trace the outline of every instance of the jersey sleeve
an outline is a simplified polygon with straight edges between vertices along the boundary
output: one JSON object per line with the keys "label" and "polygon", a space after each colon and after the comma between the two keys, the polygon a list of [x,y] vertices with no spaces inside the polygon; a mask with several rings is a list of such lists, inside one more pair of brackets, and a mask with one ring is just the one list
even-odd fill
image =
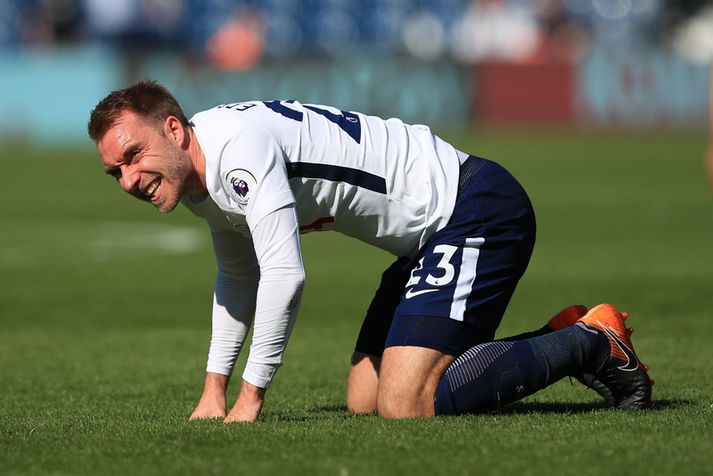
{"label": "jersey sleeve", "polygon": [[268,214],[295,202],[295,198],[290,188],[285,163],[284,153],[274,136],[256,126],[245,126],[240,133],[226,144],[221,153],[220,160],[221,185],[224,189],[231,208],[241,214],[245,215],[248,226],[252,229]]}
{"label": "jersey sleeve", "polygon": [[259,270],[251,240],[239,233],[211,230],[218,270],[215,285],[212,312],[212,331],[206,371],[231,376],[236,361],[247,335],[254,316],[259,275]]}
{"label": "jersey sleeve", "polygon": [[302,294],[305,277],[300,248],[299,231],[295,207],[292,205],[272,212],[251,229],[256,255],[260,269],[260,277],[257,294],[253,337],[247,363],[243,375],[245,381],[262,388],[268,387],[276,371],[282,363],[283,354],[296,318]]}
{"label": "jersey sleeve", "polygon": [[211,230],[218,268],[213,304],[211,340],[206,371],[230,376],[254,318],[253,337],[248,358],[243,374],[243,380],[262,388],[269,386],[277,370],[281,366],[284,352],[297,315],[305,278],[300,248],[298,224],[294,205],[289,205],[269,214],[252,229],[252,239],[236,232]]}

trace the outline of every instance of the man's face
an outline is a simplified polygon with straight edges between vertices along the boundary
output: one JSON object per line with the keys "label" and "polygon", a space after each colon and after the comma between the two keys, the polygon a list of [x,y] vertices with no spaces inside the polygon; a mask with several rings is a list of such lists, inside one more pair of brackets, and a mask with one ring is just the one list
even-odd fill
{"label": "man's face", "polygon": [[125,191],[142,200],[152,203],[159,211],[167,213],[175,208],[186,189],[187,180],[193,171],[192,163],[186,151],[182,150],[165,125],[157,125],[131,111],[123,111],[114,124],[97,143],[107,174],[114,176]]}

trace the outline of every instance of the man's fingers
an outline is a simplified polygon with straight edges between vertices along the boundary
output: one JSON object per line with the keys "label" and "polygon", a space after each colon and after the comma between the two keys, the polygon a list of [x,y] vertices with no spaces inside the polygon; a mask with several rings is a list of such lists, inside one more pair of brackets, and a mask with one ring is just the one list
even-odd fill
{"label": "man's fingers", "polygon": [[255,421],[255,419],[249,419],[242,416],[234,415],[230,414],[222,421],[226,424],[233,423],[247,423]]}
{"label": "man's fingers", "polygon": [[207,406],[199,405],[193,412],[189,418],[189,421],[204,419],[212,419],[225,418],[226,414],[225,410],[217,406]]}
{"label": "man's fingers", "polygon": [[189,418],[189,421],[199,420],[204,419],[216,419],[225,418],[225,414],[198,414],[194,412]]}

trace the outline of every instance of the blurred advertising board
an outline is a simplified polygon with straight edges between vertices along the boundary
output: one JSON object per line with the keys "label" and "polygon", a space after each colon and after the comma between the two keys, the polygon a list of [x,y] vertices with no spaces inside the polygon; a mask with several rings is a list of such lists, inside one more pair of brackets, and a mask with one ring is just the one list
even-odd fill
{"label": "blurred advertising board", "polygon": [[596,48],[581,64],[561,62],[534,64],[482,63],[474,67],[473,97],[473,117],[479,124],[572,124],[609,128],[644,129],[665,127],[702,129],[707,126],[707,104],[710,70],[707,64],[687,61],[671,51],[660,49],[627,52],[621,49]]}
{"label": "blurred advertising board", "polygon": [[408,122],[429,124],[434,126],[461,125],[474,121],[479,125],[516,123],[573,124],[601,127],[642,128],[667,127],[704,128],[706,123],[709,70],[706,64],[688,62],[671,52],[656,50],[634,53],[596,49],[580,64],[564,63],[527,64],[481,63],[475,66],[463,66],[450,61],[421,61],[412,58],[389,56],[352,56],[344,59],[308,58],[266,61],[247,71],[229,72],[174,54],[149,54],[129,63],[114,51],[100,48],[83,47],[70,49],[28,49],[0,52],[0,140],[66,142],[88,141],[85,130],[90,109],[109,91],[123,87],[136,79],[151,78],[163,83],[173,91],[188,114],[222,103],[259,99],[296,99],[303,102],[328,104],[385,117],[397,116]]}
{"label": "blurred advertising board", "polygon": [[0,96],[0,138],[33,141],[69,142],[86,141],[86,125],[90,111],[96,103],[110,91],[123,87],[136,79],[151,78],[162,83],[172,90],[188,115],[217,104],[258,99],[296,99],[302,102],[332,104],[339,107],[387,117],[396,116],[410,122],[433,124],[462,124],[468,121],[470,110],[468,74],[454,63],[425,63],[412,59],[351,57],[347,60],[292,60],[265,62],[248,71],[227,72],[174,55],[152,55],[142,58],[140,64],[128,64],[111,51],[83,48],[63,51],[24,50],[20,52],[0,53],[0,90],[6,92]]}
{"label": "blurred advertising board", "polygon": [[668,126],[703,128],[707,127],[707,101],[709,90],[710,71],[708,63],[690,62],[670,50],[653,49],[636,52],[614,49],[596,48],[578,70],[577,86],[578,94],[577,114],[581,120],[597,125],[610,127],[645,128]]}

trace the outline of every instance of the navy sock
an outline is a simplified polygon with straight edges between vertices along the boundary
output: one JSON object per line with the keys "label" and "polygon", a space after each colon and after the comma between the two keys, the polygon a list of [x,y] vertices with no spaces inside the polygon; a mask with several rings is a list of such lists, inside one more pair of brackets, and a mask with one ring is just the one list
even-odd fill
{"label": "navy sock", "polygon": [[566,376],[585,372],[594,373],[609,355],[609,342],[603,334],[576,325],[565,329],[522,340],[489,342],[473,347],[457,358],[447,370],[440,382],[435,397],[436,414],[442,415],[485,412],[495,410],[544,388]]}
{"label": "navy sock", "polygon": [[517,341],[537,337],[551,333],[553,330],[547,324],[541,328],[534,331],[522,333],[517,335],[504,338],[497,340],[500,341]]}

